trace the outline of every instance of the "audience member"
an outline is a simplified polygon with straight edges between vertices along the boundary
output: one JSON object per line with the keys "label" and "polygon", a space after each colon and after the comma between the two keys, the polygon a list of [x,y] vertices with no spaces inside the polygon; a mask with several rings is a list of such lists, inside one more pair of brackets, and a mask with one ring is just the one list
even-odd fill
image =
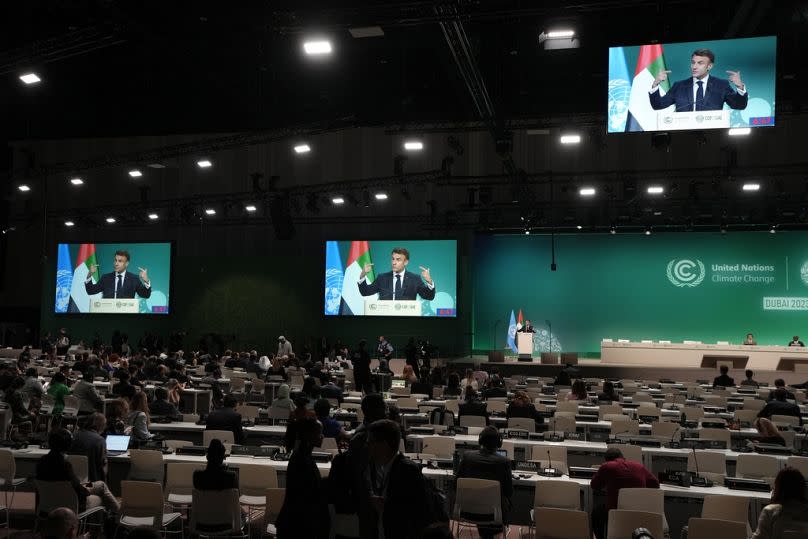
{"label": "audience member", "polygon": [[786,446],[786,441],[772,421],[763,417],[758,417],[755,421],[755,426],[760,436],[755,440],[759,443]]}
{"label": "audience member", "polygon": [[88,379],[82,378],[76,382],[72,389],[73,395],[79,399],[79,413],[84,414],[90,414],[103,409],[104,399],[99,395],[92,382],[92,378]]}
{"label": "audience member", "polygon": [[765,506],[759,516],[757,528],[751,539],[778,539],[788,537],[808,537],[808,495],[806,491],[806,479],[799,470],[787,466],[779,472],[775,479],[770,504]]}
{"label": "audience member", "polygon": [[476,390],[470,386],[467,386],[465,392],[465,401],[459,404],[459,412],[458,417],[461,418],[464,416],[481,416],[486,418],[486,425],[488,421],[488,413],[486,404],[480,401]]}
{"label": "audience member", "polygon": [[521,390],[517,390],[507,407],[506,412],[506,418],[529,418],[542,424],[543,418],[538,413],[533,403],[527,393]]}
{"label": "audience member", "polygon": [[483,392],[484,399],[507,397],[507,391],[504,383],[498,375],[492,375],[489,379]]}
{"label": "audience member", "polygon": [[[503,522],[507,524],[507,516],[511,506],[511,499],[513,495],[513,489],[510,463],[507,457],[498,455],[497,451],[502,445],[502,439],[496,428],[492,426],[487,426],[480,432],[478,440],[480,449],[476,451],[464,451],[457,473],[457,478],[474,478],[495,481],[500,484]],[[501,533],[502,529],[479,526],[480,537],[484,539],[493,538],[496,534]]]}
{"label": "audience member", "polygon": [[753,375],[754,377],[754,371],[747,369],[745,373],[746,378],[739,384],[742,386],[748,386],[756,388],[760,386],[760,383],[754,380]]}
{"label": "audience member", "polygon": [[462,391],[460,387],[460,381],[459,376],[455,373],[450,373],[447,378],[447,384],[443,392],[443,396],[454,397],[460,397]]}
{"label": "audience member", "polygon": [[401,434],[399,425],[389,420],[378,420],[368,426],[368,450],[371,461],[368,471],[371,490],[370,504],[376,514],[377,527],[383,530],[384,539],[405,539],[419,536],[423,529],[434,521],[428,502],[428,492],[425,478],[419,466],[399,452]]}
{"label": "audience member", "polygon": [[322,426],[322,434],[324,438],[334,438],[338,443],[342,441],[346,441],[350,439],[342,424],[331,417],[330,416],[331,405],[327,399],[321,398],[315,402],[314,409],[317,418],[320,422]]}
{"label": "audience member", "polygon": [[719,369],[720,375],[714,378],[713,387],[734,387],[735,385],[734,379],[728,375],[729,369],[727,365],[721,365]]}
{"label": "audience member", "polygon": [[371,381],[370,362],[370,357],[366,349],[366,342],[364,339],[359,341],[357,349],[351,354],[351,361],[353,365],[354,372],[355,390],[360,392],[369,393],[373,392],[373,386]]}
{"label": "audience member", "polygon": [[288,463],[286,475],[286,490],[284,502],[276,521],[277,537],[281,539],[305,537],[315,539],[325,539],[329,537],[330,519],[328,507],[320,472],[312,456],[313,449],[320,446],[323,437],[321,424],[315,418],[307,418],[297,421],[292,455]]}
{"label": "audience member", "polygon": [[79,521],[74,511],[66,507],[60,507],[50,511],[42,526],[40,535],[41,539],[77,539],[79,530]]}
{"label": "audience member", "polygon": [[[796,399],[794,394],[786,389],[786,385],[784,379],[780,378],[776,378],[774,382],[775,389],[770,390],[767,401],[775,400],[775,394],[778,389],[783,389],[786,393],[786,399],[788,400],[795,401]],[[798,387],[797,385],[793,387]]]}
{"label": "audience member", "polygon": [[332,398],[336,399],[341,403],[343,396],[343,392],[342,388],[337,385],[335,378],[331,378],[327,384],[323,385],[320,389],[320,396],[323,398]]}
{"label": "audience member", "polygon": [[412,384],[418,381],[418,379],[411,365],[405,365],[402,372],[402,377],[405,381],[405,385],[409,387]]}
{"label": "audience member", "polygon": [[290,394],[290,386],[287,384],[281,384],[278,389],[278,393],[276,399],[272,401],[271,406],[279,409],[283,408],[288,409],[290,414],[294,408],[294,402],[289,398]]}
{"label": "audience member", "polygon": [[72,444],[72,434],[62,427],[53,428],[48,436],[49,452],[41,457],[36,466],[36,479],[42,481],[67,481],[71,483],[79,501],[79,511],[102,505],[109,511],[119,512],[120,504],[103,481],[98,481],[82,484],[73,469],[71,463],[64,457]]}
{"label": "audience member", "polygon": [[53,399],[53,415],[61,415],[62,411],[65,407],[65,395],[70,395],[70,389],[65,383],[66,379],[64,374],[58,372],[51,377],[51,382],[48,388],[48,393]]}
{"label": "audience member", "polygon": [[603,385],[603,391],[598,394],[598,401],[602,403],[606,403],[619,402],[620,398],[615,389],[613,382],[609,381],[605,381]]}
{"label": "audience member", "polygon": [[615,448],[608,448],[605,454],[605,462],[599,468],[591,480],[591,488],[595,490],[606,489],[606,505],[596,508],[592,514],[592,522],[593,530],[597,538],[601,539],[605,537],[604,530],[609,510],[617,508],[619,490],[623,488],[659,488],[660,484],[656,477],[639,462],[626,460],[620,450]]}
{"label": "audience member", "polygon": [[278,337],[278,346],[276,356],[282,360],[285,360],[291,357],[293,354],[292,344],[282,335]]}
{"label": "audience member", "polygon": [[227,470],[224,464],[226,453],[225,445],[218,439],[214,439],[210,442],[206,456],[207,464],[206,468],[201,470],[195,470],[193,474],[193,485],[195,489],[202,490],[221,490],[238,488],[238,478],[235,472]]}
{"label": "audience member", "polygon": [[585,382],[580,379],[576,379],[573,383],[570,392],[566,396],[566,401],[587,401],[588,397],[586,386]]}
{"label": "audience member", "polygon": [[146,395],[144,391],[138,391],[132,399],[130,403],[130,408],[127,420],[127,425],[132,427],[131,434],[134,440],[139,441],[147,441],[155,436],[149,432],[150,417]]}
{"label": "audience member", "polygon": [[73,436],[69,452],[70,454],[87,456],[88,478],[90,482],[102,481],[106,479],[107,460],[105,439],[100,435],[106,430],[106,418],[103,414],[96,412],[85,418],[81,421],[81,428]]}
{"label": "audience member", "polygon": [[119,382],[112,386],[112,394],[124,398],[130,399],[134,396],[136,389],[130,382],[130,373],[126,370],[122,370],[118,374]]}
{"label": "audience member", "polygon": [[160,416],[167,417],[173,420],[178,421],[182,419],[182,416],[176,406],[169,401],[169,392],[163,387],[157,387],[154,391],[155,398],[149,405],[149,411],[152,416]]}
{"label": "audience member", "polygon": [[796,417],[800,419],[800,426],[802,423],[800,407],[797,404],[787,401],[787,397],[788,393],[785,388],[781,387],[774,391],[774,400],[770,400],[758,413],[758,417],[770,419],[774,415],[784,415]]}
{"label": "audience member", "polygon": [[233,433],[235,443],[240,444],[246,439],[242,427],[242,415],[235,410],[238,402],[234,395],[229,394],[224,396],[222,407],[213,411],[208,415],[206,423],[206,430],[216,430],[229,431]]}

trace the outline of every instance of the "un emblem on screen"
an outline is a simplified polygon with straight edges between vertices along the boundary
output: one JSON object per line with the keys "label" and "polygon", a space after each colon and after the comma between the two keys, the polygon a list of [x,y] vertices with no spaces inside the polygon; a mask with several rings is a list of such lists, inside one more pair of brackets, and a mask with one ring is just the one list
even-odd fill
{"label": "un emblem on screen", "polygon": [[673,259],[667,264],[667,277],[672,284],[677,287],[696,287],[703,281],[706,274],[704,264],[698,259],[694,260],[684,259],[679,260]]}

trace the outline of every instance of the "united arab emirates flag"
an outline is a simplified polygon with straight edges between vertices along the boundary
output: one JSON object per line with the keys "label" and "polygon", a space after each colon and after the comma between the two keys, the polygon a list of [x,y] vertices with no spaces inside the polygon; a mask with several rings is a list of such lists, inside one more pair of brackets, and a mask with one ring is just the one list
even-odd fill
{"label": "united arab emirates flag", "polygon": [[[341,314],[350,315],[364,315],[364,303],[365,299],[377,299],[378,295],[365,297],[360,294],[358,287],[359,277],[365,264],[372,263],[371,255],[368,241],[352,241],[351,244],[344,274],[342,294]],[[372,283],[375,279],[375,271],[372,269],[366,276],[367,282]]]}
{"label": "united arab emirates flag", "polygon": [[[89,312],[90,297],[86,292],[84,284],[88,277],[92,276],[93,282],[97,282],[100,278],[100,274],[97,267],[97,262],[94,244],[81,244],[79,249],[74,268],[68,312],[80,312],[85,313]],[[90,266],[96,265],[96,272],[90,275]]]}
{"label": "united arab emirates flag", "polygon": [[[644,131],[657,130],[657,115],[659,111],[655,111],[650,105],[649,92],[654,81],[659,72],[667,69],[661,44],[641,46],[636,68],[631,88],[628,117],[626,123],[626,131]],[[662,96],[670,90],[670,81],[664,81],[658,86]]]}

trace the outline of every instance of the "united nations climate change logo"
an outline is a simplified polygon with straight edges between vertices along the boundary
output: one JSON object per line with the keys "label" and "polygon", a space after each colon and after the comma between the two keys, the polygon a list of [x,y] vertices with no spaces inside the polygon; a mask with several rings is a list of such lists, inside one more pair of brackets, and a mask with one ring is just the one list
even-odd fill
{"label": "united nations climate change logo", "polygon": [[684,259],[679,260],[673,259],[667,264],[667,277],[672,284],[677,287],[696,287],[703,281],[706,275],[704,264],[698,259],[694,260]]}
{"label": "united nations climate change logo", "polygon": [[801,267],[800,272],[801,280],[802,280],[804,284],[808,285],[808,261],[805,261]]}

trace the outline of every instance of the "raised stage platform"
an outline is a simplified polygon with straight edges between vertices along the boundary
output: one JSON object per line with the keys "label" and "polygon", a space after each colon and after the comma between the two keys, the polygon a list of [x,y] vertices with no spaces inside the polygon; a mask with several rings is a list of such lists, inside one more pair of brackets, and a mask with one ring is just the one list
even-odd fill
{"label": "raised stage platform", "polygon": [[[598,360],[582,359],[574,366],[580,370],[582,376],[596,378],[641,379],[655,380],[666,379],[681,381],[711,380],[719,374],[717,368],[655,366],[617,363],[605,364]],[[489,362],[485,356],[448,360],[447,365],[461,373],[467,368],[472,367],[487,371],[495,368],[503,376],[519,375],[545,377],[555,377],[563,367],[562,365],[544,365],[539,363],[539,358],[534,358],[533,362],[522,362],[509,358],[502,362]],[[787,384],[802,383],[808,381],[808,374],[774,370],[755,370],[754,380],[773,384],[774,379],[783,378]],[[737,384],[745,378],[743,369],[731,369],[729,375],[735,379]]]}

